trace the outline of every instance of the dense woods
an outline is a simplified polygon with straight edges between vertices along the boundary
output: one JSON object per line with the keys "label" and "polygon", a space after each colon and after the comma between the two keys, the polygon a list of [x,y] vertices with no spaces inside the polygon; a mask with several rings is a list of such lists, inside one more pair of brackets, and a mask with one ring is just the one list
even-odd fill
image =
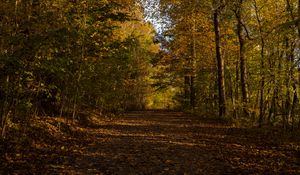
{"label": "dense woods", "polygon": [[143,21],[142,9],[137,3],[128,1],[113,2],[103,1],[49,1],[45,0],[37,1],[1,1],[1,8],[1,73],[0,78],[1,84],[0,97],[2,138],[4,138],[7,124],[18,122],[24,123],[32,116],[54,115],[76,117],[78,113],[90,109],[97,109],[105,113],[116,113],[128,109],[143,109],[145,105],[145,95],[148,90],[147,77],[151,68],[150,61],[158,51],[159,46],[153,43],[154,29],[150,24]]}
{"label": "dense woods", "polygon": [[[300,0],[80,0],[1,0],[0,5],[0,119],[0,174],[14,169],[20,165],[29,169],[35,166],[37,173],[40,162],[61,159],[60,154],[73,154],[76,158],[81,150],[80,164],[84,164],[84,156],[101,152],[100,147],[109,152],[116,144],[122,153],[130,150],[133,143],[138,153],[146,142],[164,150],[157,154],[162,155],[174,147],[189,161],[195,151],[190,149],[182,153],[187,148],[202,150],[203,154],[196,154],[197,160],[219,162],[218,171],[243,173],[253,163],[261,174],[271,162],[275,169],[264,172],[276,173],[299,173],[300,82]],[[175,161],[167,154],[165,158],[163,165]],[[260,168],[261,159],[254,156],[269,155],[268,160],[263,160]],[[250,161],[244,161],[236,155],[254,158]],[[111,155],[102,159],[119,159],[118,155]],[[151,154],[156,150],[147,146],[147,154]],[[93,155],[85,161],[94,162],[92,158],[97,159]],[[168,167],[158,172],[166,172],[173,168]],[[75,161],[70,156],[70,162],[64,161],[73,165]],[[107,144],[117,137],[117,143]],[[231,166],[225,167],[221,162],[227,162]],[[107,170],[108,174],[117,174],[112,170]],[[108,145],[94,146],[103,142]],[[129,163],[133,159],[120,161]],[[275,136],[268,140],[269,135]],[[32,166],[27,160],[32,160]]]}
{"label": "dense woods", "polygon": [[[226,117],[240,122],[247,125],[281,125],[286,129],[293,129],[298,126],[299,120],[299,18],[299,2],[292,0],[273,1],[257,0],[236,0],[232,1],[218,0],[209,1],[199,0],[188,1],[180,0],[173,1],[161,0],[161,7],[162,15],[168,17],[169,21],[163,35],[170,37],[166,46],[167,54],[162,59],[177,77],[177,87],[181,82],[181,89],[178,93],[184,94],[184,86],[186,90],[185,100],[189,102],[186,108],[193,108],[195,112],[206,115],[209,113],[215,116]],[[196,99],[190,98],[194,95]]]}

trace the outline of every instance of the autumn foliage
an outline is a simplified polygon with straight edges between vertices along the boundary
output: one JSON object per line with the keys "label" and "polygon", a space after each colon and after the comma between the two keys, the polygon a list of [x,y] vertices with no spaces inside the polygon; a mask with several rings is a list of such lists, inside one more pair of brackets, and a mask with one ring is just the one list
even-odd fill
{"label": "autumn foliage", "polygon": [[300,1],[291,0],[138,0],[6,0],[0,2],[0,156],[0,174],[181,174],[299,174],[299,134],[300,122],[299,85]]}

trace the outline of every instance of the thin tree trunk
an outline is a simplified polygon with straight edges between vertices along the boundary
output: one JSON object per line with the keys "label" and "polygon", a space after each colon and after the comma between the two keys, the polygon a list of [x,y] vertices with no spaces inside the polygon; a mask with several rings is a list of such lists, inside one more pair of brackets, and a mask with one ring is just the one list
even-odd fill
{"label": "thin tree trunk", "polygon": [[74,123],[75,121],[77,108],[77,104],[76,100],[77,102],[76,98],[76,96],[74,100],[73,106],[72,119]]}
{"label": "thin tree trunk", "polygon": [[259,111],[259,127],[263,127],[262,126],[264,119],[265,108],[264,103],[264,95],[265,77],[264,72],[265,68],[264,51],[265,47],[265,43],[263,35],[261,20],[259,14],[258,8],[257,5],[256,0],[254,0],[254,5],[256,17],[258,24],[260,36],[261,44],[261,53],[260,51],[261,59],[261,63],[260,61],[261,67],[261,72],[260,76],[261,76],[260,90],[260,94]]}
{"label": "thin tree trunk", "polygon": [[[276,72],[280,72],[278,74],[280,74],[282,70],[283,52],[278,54],[279,56],[277,71],[275,71],[274,75],[272,75],[272,79],[273,83],[275,86],[273,92],[272,100],[270,110],[269,109],[268,121],[270,124],[271,120],[272,117],[274,120],[278,113],[279,101],[279,87],[281,86],[281,82],[277,79],[277,74]],[[274,69],[273,68],[271,64],[270,65],[270,70]]]}
{"label": "thin tree trunk", "polygon": [[220,36],[219,19],[219,11],[217,8],[214,12],[213,17],[214,15],[214,28],[215,36],[216,54],[217,63],[218,81],[219,99],[219,117],[224,117],[226,114],[226,102],[225,83],[225,79],[224,64],[224,60],[221,56],[221,40]]}
{"label": "thin tree trunk", "polygon": [[237,117],[236,104],[235,105],[236,101],[234,91],[234,81],[230,72],[229,70],[226,66],[226,71],[228,71],[229,72],[228,75],[228,83],[229,81],[228,85],[229,89],[227,90],[229,93],[231,101],[233,108],[233,118],[235,119]]}
{"label": "thin tree trunk", "polygon": [[184,92],[185,96],[184,99],[185,103],[185,107],[188,107],[190,104],[190,76],[188,75],[187,74],[184,78]]}
{"label": "thin tree trunk", "polygon": [[189,77],[191,78],[190,93],[190,101],[192,109],[196,108],[195,107],[195,94],[194,85],[194,81],[195,77],[193,76]]}
{"label": "thin tree trunk", "polygon": [[[235,86],[235,98],[238,103],[239,97],[239,80],[240,82],[239,73],[239,60],[236,61],[235,70],[236,81]],[[238,110],[239,108],[237,106],[233,107],[235,108],[234,115],[235,116],[237,117],[238,115]]]}
{"label": "thin tree trunk", "polygon": [[293,85],[293,99],[290,112],[289,115],[291,119],[292,125],[291,124],[291,129],[294,130],[295,120],[295,109],[298,102],[297,89],[295,82]]}
{"label": "thin tree trunk", "polygon": [[194,82],[194,77],[195,79],[194,70],[194,61],[195,61],[197,56],[196,47],[196,26],[195,11],[195,7],[196,3],[194,0],[193,15],[193,44],[192,55],[192,59],[190,64],[191,68],[190,85],[190,104],[193,110],[195,106],[195,99]]}

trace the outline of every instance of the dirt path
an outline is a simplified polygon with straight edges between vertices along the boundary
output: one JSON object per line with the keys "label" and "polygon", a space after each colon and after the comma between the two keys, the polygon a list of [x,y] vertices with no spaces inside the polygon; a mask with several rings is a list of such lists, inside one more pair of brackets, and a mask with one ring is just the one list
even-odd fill
{"label": "dirt path", "polygon": [[14,172],[25,172],[49,174],[179,174],[202,174],[206,175],[213,174],[300,174],[299,161],[299,154],[298,150],[299,142],[292,142],[293,138],[285,138],[279,134],[277,140],[269,137],[277,133],[264,133],[255,129],[249,129],[233,128],[224,123],[211,120],[203,119],[177,112],[149,112],[131,112],[122,117],[118,117],[113,119],[102,119],[95,125],[78,129],[78,136],[67,138],[64,142],[59,145],[56,143],[52,150],[39,149],[39,154],[33,157],[27,156],[28,161],[32,160],[32,164],[27,166],[32,169],[24,171],[25,166],[21,163],[19,166],[15,165],[14,168],[20,170]]}
{"label": "dirt path", "polygon": [[[92,131],[95,135],[97,139],[87,147],[86,154],[91,155],[84,158],[81,162],[88,162],[93,159],[93,164],[83,168],[83,174],[88,169],[90,169],[89,173],[94,173],[101,172],[104,174],[219,174],[225,170],[224,163],[218,159],[218,154],[221,150],[216,144],[221,136],[210,134],[209,124],[200,123],[194,119],[182,113],[148,112],[128,113],[126,116],[111,122],[105,123],[100,127]],[[199,133],[199,126],[203,131]]]}

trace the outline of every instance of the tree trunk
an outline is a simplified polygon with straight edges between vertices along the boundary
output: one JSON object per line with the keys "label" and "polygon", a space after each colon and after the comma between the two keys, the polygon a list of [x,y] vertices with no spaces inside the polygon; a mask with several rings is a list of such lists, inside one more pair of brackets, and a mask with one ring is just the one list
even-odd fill
{"label": "tree trunk", "polygon": [[219,24],[219,13],[218,9],[214,11],[214,28],[215,36],[216,54],[217,63],[218,81],[219,99],[219,117],[224,117],[226,114],[226,102],[225,83],[225,78],[224,65],[224,61],[222,57],[221,56],[221,46],[220,48],[221,42]]}
{"label": "tree trunk", "polygon": [[231,74],[230,70],[226,67],[226,71],[230,72],[228,74],[228,88],[230,88],[226,91],[229,93],[231,101],[233,108],[233,118],[236,119],[237,115],[236,107],[236,103],[234,88],[234,81]]}
{"label": "tree trunk", "polygon": [[186,75],[184,78],[184,85],[185,83],[184,88],[184,103],[185,107],[188,107],[190,104],[190,93],[191,95],[190,88],[190,76]]}
{"label": "tree trunk", "polygon": [[261,21],[259,14],[258,8],[256,2],[256,0],[254,0],[254,5],[256,17],[259,29],[260,38],[261,44],[261,50],[260,54],[261,58],[260,65],[261,70],[260,74],[261,78],[260,87],[260,94],[259,111],[259,119],[258,124],[259,122],[259,127],[263,127],[262,126],[264,119],[265,108],[264,103],[264,92],[265,80],[265,76],[263,71],[265,70],[264,52],[265,46],[265,42],[263,34],[262,26]]}
{"label": "tree trunk", "polygon": [[195,106],[195,94],[194,85],[194,81],[195,77],[193,76],[191,76],[191,80],[190,91],[190,100],[191,106],[194,110]]}
{"label": "tree trunk", "polygon": [[[281,54],[279,50],[278,56],[279,54],[278,59],[279,57],[277,70],[271,77],[272,77],[272,81],[275,86],[273,92],[271,104],[271,106],[269,110],[268,119],[267,119],[270,125],[271,123],[271,119],[272,117],[274,120],[278,113],[279,101],[279,96],[280,92],[279,89],[281,85],[281,83],[278,79],[277,77],[279,77],[280,75],[277,76],[277,74],[276,72],[280,72],[279,73],[282,71],[283,51]],[[275,69],[275,65],[274,67],[270,64],[269,63],[270,67],[269,68],[270,70]]]}
{"label": "tree trunk", "polygon": [[289,114],[289,116],[291,119],[292,124],[291,126],[292,128],[290,129],[294,130],[295,120],[295,109],[298,102],[297,89],[295,82],[293,85],[293,99],[291,107]]}
{"label": "tree trunk", "polygon": [[[239,73],[239,60],[237,60],[236,63],[235,68],[235,72],[236,82],[234,86],[235,86],[235,91],[234,89],[235,93],[235,102],[236,100],[235,104],[237,104],[239,99],[239,80],[240,82]],[[238,111],[239,109],[237,105],[233,108],[235,108],[234,112],[234,116],[237,117],[238,115]]]}
{"label": "tree trunk", "polygon": [[243,30],[242,17],[241,15],[243,0],[239,0],[238,3],[237,9],[236,9],[235,13],[237,21],[237,32],[239,43],[239,55],[240,65],[241,89],[242,93],[243,109],[245,115],[248,116],[249,114],[247,108],[248,98],[248,94],[247,81],[246,83],[247,77],[246,63],[245,56],[245,40],[243,34]]}
{"label": "tree trunk", "polygon": [[[191,69],[190,86],[190,103],[193,110],[195,106],[195,97],[194,82],[195,76],[194,71],[195,67],[194,69],[194,63],[196,59],[197,55],[196,48],[196,21],[195,16],[194,16],[193,17],[193,47],[192,52]],[[195,12],[195,3],[194,1],[193,14],[193,16]]]}

